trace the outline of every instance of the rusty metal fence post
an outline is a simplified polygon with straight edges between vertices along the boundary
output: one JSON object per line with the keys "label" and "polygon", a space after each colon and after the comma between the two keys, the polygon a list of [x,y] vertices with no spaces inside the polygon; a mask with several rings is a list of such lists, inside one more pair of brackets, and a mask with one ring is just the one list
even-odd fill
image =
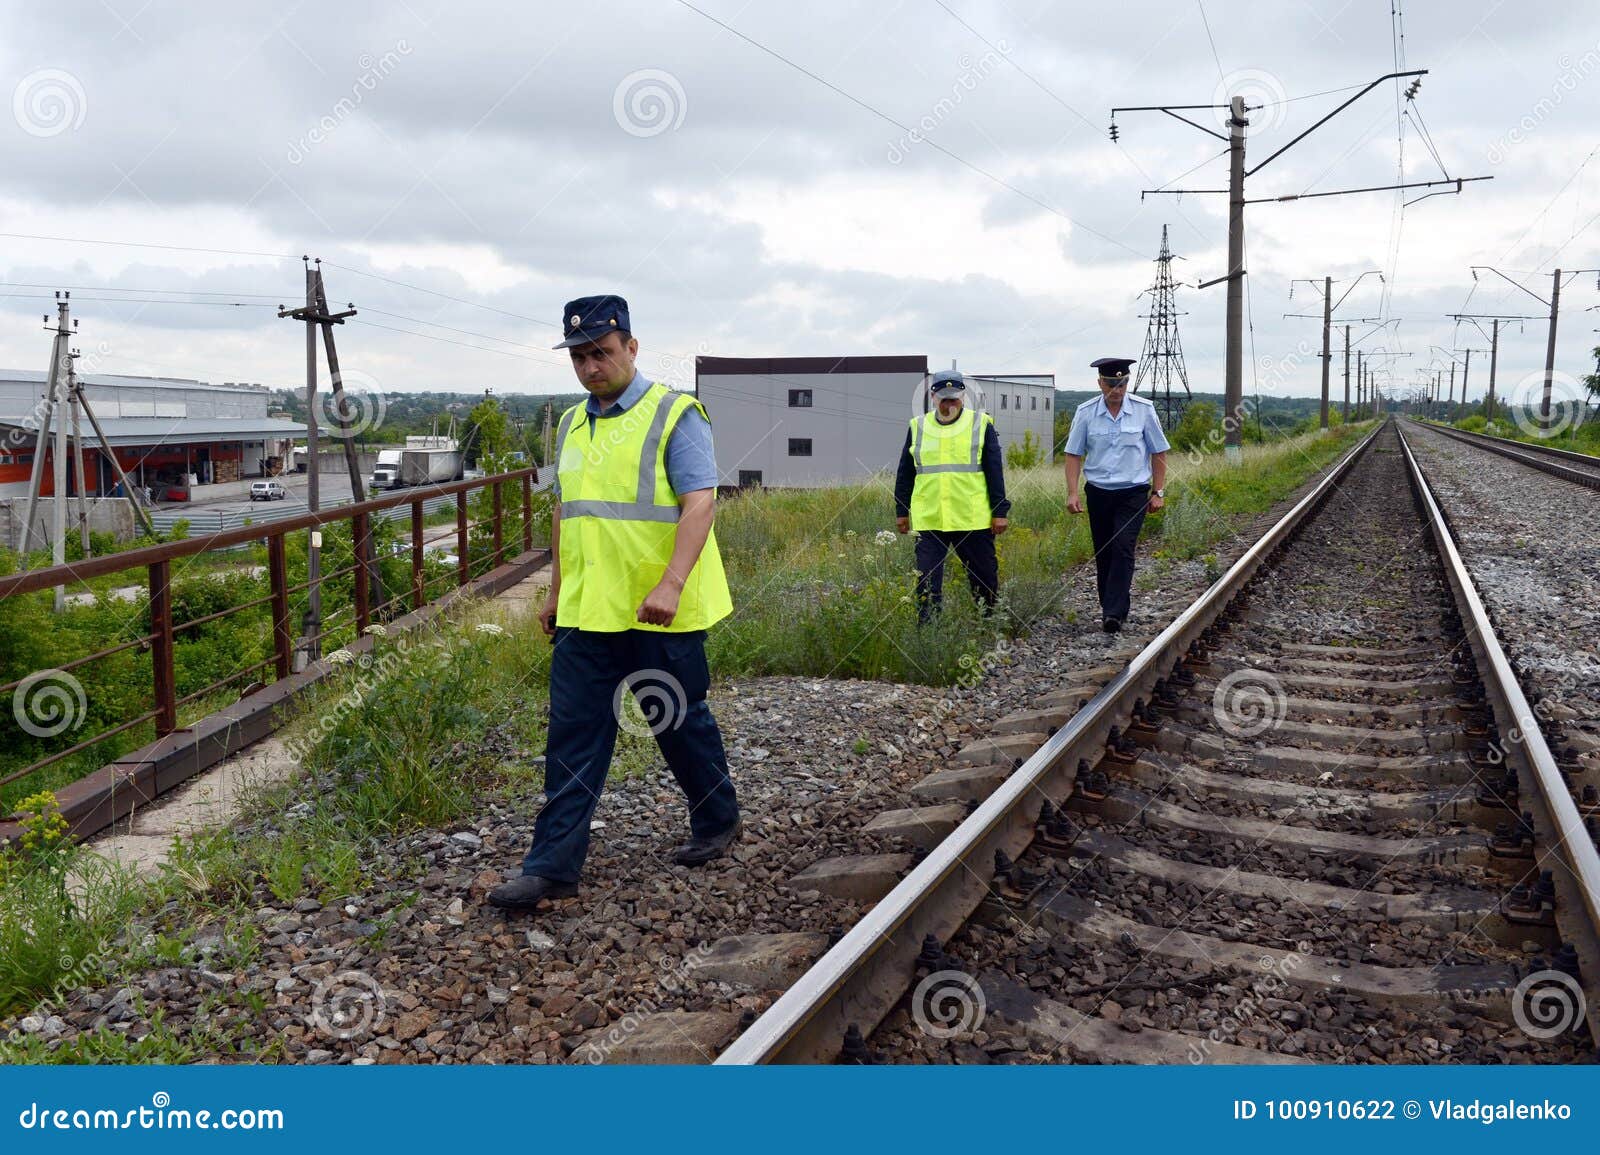
{"label": "rusty metal fence post", "polygon": [[533,548],[532,525],[532,479],[525,474],[521,480],[522,508],[522,543],[524,552],[529,552]]}
{"label": "rusty metal fence post", "polygon": [[459,586],[466,586],[470,580],[468,521],[468,498],[465,490],[457,493],[456,521]]}
{"label": "rusty metal fence post", "polygon": [[492,500],[492,525],[493,557],[492,568],[501,565],[504,560],[504,537],[503,532],[504,512],[503,484],[496,482],[491,486]]}
{"label": "rusty metal fence post", "polygon": [[352,541],[356,560],[353,575],[355,613],[358,637],[365,635],[370,625],[371,608],[369,594],[370,571],[366,563],[367,548],[368,518],[365,513],[357,513],[352,516]]}
{"label": "rusty metal fence post", "polygon": [[419,611],[426,602],[424,570],[425,547],[424,540],[424,502],[419,499],[411,504],[411,558],[413,611]]}
{"label": "rusty metal fence post", "polygon": [[163,737],[176,729],[176,693],[171,602],[170,561],[160,560],[149,564],[149,600],[152,638],[151,645],[153,687],[155,699],[155,730],[158,737]]}
{"label": "rusty metal fence post", "polygon": [[285,536],[280,533],[267,538],[268,556],[268,569],[273,627],[276,677],[280,680],[289,677],[292,672],[293,639],[289,616],[288,586]]}

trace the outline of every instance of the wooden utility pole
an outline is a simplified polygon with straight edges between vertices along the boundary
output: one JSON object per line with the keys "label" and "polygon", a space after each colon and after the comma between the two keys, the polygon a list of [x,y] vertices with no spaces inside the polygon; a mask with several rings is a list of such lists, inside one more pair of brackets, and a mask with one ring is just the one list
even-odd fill
{"label": "wooden utility pole", "polygon": [[[365,487],[347,405],[332,327],[358,311],[351,305],[337,315],[329,312],[319,259],[314,272],[317,322],[321,325],[330,378],[334,412],[350,480],[352,502],[361,502],[365,496]],[[369,521],[363,519],[359,539],[353,543],[356,556],[362,565],[368,587],[368,606],[382,605],[382,590]]]}
{"label": "wooden utility pole", "polygon": [[[21,568],[26,569],[33,525],[41,495],[47,447],[52,460],[52,480],[54,488],[51,541],[53,565],[65,564],[66,488],[66,433],[67,417],[63,403],[64,369],[69,364],[68,347],[70,336],[70,291],[56,293],[58,315],[52,345],[52,350],[30,478],[29,490],[19,548]],[[64,607],[64,586],[56,586],[54,592],[54,608],[59,613]],[[44,320],[48,328],[49,318],[46,313]]]}
{"label": "wooden utility pole", "polygon": [[66,397],[71,416],[71,437],[81,550],[85,560],[91,556],[91,548],[89,520],[86,502],[86,484],[78,396],[79,388],[75,372],[76,353],[69,353],[67,366]]}

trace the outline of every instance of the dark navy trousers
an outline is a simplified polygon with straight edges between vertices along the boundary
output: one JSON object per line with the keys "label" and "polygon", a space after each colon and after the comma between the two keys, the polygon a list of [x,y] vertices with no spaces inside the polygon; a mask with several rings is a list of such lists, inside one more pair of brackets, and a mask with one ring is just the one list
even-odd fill
{"label": "dark navy trousers", "polygon": [[918,573],[917,592],[919,619],[925,623],[942,604],[943,578],[947,555],[953,550],[965,568],[973,597],[986,608],[993,608],[998,596],[998,567],[995,537],[989,528],[968,531],[920,530],[914,547]]}
{"label": "dark navy trousers", "polygon": [[[704,630],[678,633],[638,630],[600,633],[558,626],[550,669],[550,712],[545,769],[546,803],[537,816],[532,844],[523,861],[522,873],[563,881],[578,881],[588,851],[590,822],[606,781],[620,722],[635,733],[652,733],[687,799],[690,831],[699,838],[723,833],[738,820],[739,811],[720,732],[705,699],[709,686]],[[628,701],[630,687],[638,703]]]}
{"label": "dark navy trousers", "polygon": [[1095,553],[1097,590],[1103,616],[1124,620],[1129,614],[1137,539],[1148,507],[1150,488],[1146,485],[1115,489],[1106,489],[1085,483],[1085,501]]}

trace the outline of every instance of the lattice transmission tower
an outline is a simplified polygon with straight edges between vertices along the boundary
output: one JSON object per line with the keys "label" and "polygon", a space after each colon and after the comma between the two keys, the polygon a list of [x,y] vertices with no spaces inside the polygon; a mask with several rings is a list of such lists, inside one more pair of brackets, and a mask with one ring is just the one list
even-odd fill
{"label": "lattice transmission tower", "polygon": [[[1176,309],[1175,286],[1171,272],[1172,255],[1168,240],[1168,226],[1163,225],[1161,249],[1158,257],[1156,282],[1145,292],[1153,298],[1152,312],[1143,315],[1149,322],[1133,388],[1135,393],[1149,385],[1146,395],[1157,407],[1164,428],[1169,432],[1175,427],[1191,397],[1176,319],[1182,314]],[[1174,385],[1182,389],[1181,399],[1174,396]]]}

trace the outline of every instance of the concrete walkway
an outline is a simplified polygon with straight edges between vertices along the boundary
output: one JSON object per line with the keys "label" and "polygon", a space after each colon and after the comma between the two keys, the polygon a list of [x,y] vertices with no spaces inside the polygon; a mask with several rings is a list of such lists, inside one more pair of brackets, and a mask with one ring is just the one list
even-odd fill
{"label": "concrete walkway", "polygon": [[[238,816],[250,798],[262,789],[284,782],[293,776],[298,768],[279,736],[269,736],[184,783],[155,803],[89,840],[86,846],[99,855],[135,869],[141,875],[154,875],[170,858],[174,839],[225,827]],[[541,606],[548,590],[549,570],[547,565],[486,604],[505,623],[534,612]]]}

